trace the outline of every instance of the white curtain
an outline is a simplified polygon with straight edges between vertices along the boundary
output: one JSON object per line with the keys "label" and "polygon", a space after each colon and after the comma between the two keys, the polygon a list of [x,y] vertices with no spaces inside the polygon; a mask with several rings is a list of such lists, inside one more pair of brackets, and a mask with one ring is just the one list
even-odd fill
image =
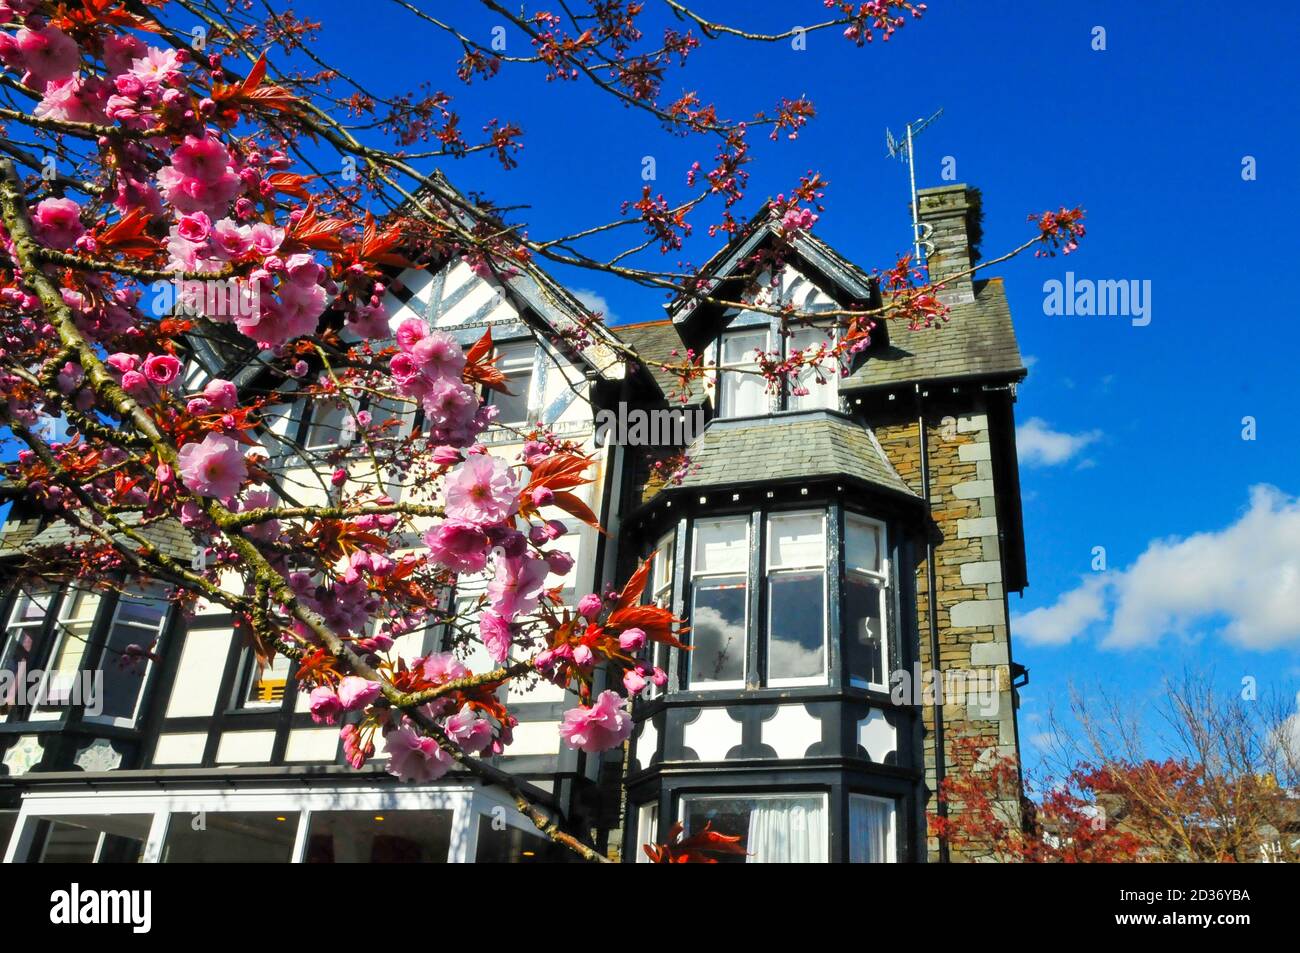
{"label": "white curtain", "polygon": [[851,796],[849,825],[850,843],[850,863],[884,863],[890,860],[889,854],[893,819],[893,806],[887,802],[862,796]]}
{"label": "white curtain", "polygon": [[750,816],[748,836],[745,844],[748,854],[747,863],[823,863],[827,861],[828,838],[822,800],[818,798],[774,798],[756,798]]}

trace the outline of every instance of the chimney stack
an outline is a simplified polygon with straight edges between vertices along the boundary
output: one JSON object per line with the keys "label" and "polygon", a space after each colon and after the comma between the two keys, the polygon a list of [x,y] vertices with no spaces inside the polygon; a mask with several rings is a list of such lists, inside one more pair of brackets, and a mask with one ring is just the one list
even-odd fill
{"label": "chimney stack", "polygon": [[[963,184],[917,190],[918,218],[922,225],[922,238],[932,249],[927,262],[931,281],[937,283],[969,269],[979,258],[979,244],[982,238],[982,208],[980,191]],[[938,298],[949,305],[973,302],[974,293],[971,275],[947,280]]]}

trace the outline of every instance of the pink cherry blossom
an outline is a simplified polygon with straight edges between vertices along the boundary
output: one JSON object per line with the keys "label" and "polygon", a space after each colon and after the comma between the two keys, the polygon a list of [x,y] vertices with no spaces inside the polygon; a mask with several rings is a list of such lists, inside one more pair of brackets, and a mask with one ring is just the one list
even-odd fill
{"label": "pink cherry blossom", "polygon": [[385,747],[390,756],[387,771],[403,781],[424,782],[440,779],[447,772],[455,761],[431,738],[421,736],[410,727],[404,725],[389,732],[385,737]]}
{"label": "pink cherry blossom", "polygon": [[208,433],[201,443],[189,443],[181,448],[178,455],[182,481],[189,490],[201,496],[224,498],[236,496],[247,474],[247,465],[240,445],[233,439],[222,434]]}
{"label": "pink cherry blossom", "polygon": [[479,631],[480,639],[489,654],[497,664],[502,664],[507,660],[512,640],[512,635],[509,621],[490,608],[481,613],[479,621]]}
{"label": "pink cherry blossom", "polygon": [[461,678],[469,674],[469,670],[451,652],[433,653],[416,662],[424,677],[435,683],[442,683]]}
{"label": "pink cherry blossom", "polygon": [[461,711],[447,719],[443,726],[448,736],[466,752],[470,754],[478,753],[490,745],[492,740],[492,725],[485,719],[480,717],[467,705]]}
{"label": "pink cherry blossom", "polygon": [[486,455],[474,455],[451,471],[447,476],[445,511],[449,517],[478,525],[489,525],[501,523],[518,510],[518,483],[506,461]]}
{"label": "pink cherry blossom", "polygon": [[27,84],[41,90],[48,81],[62,79],[76,72],[80,64],[80,52],[75,42],[57,27],[48,25],[38,30],[23,28],[16,34],[17,50],[24,66],[30,74]]}
{"label": "pink cherry blossom", "polygon": [[429,557],[432,562],[455,572],[476,573],[484,568],[490,545],[487,535],[477,525],[459,520],[447,520],[425,532],[423,539],[429,550]]}
{"label": "pink cherry blossom", "polygon": [[411,356],[426,374],[432,378],[445,377],[459,380],[466,361],[464,353],[457,341],[445,332],[433,331],[418,339],[409,349]]}
{"label": "pink cherry blossom", "polygon": [[600,694],[591,708],[579,707],[566,711],[560,729],[561,735],[570,747],[589,753],[599,753],[621,745],[629,736],[633,726],[632,718],[623,708],[623,699],[615,692],[607,690]]}
{"label": "pink cherry blossom", "polygon": [[142,365],[143,372],[150,382],[160,387],[168,387],[179,378],[181,366],[180,361],[174,356],[167,354],[160,355],[154,354],[147,357]]}
{"label": "pink cherry blossom", "polygon": [[646,634],[642,629],[636,628],[630,628],[619,634],[618,639],[620,647],[626,651],[635,651],[641,648],[646,644],[647,638]]}
{"label": "pink cherry blossom", "polygon": [[136,78],[147,88],[154,88],[174,82],[181,74],[182,56],[177,50],[162,50],[150,47],[143,57],[135,59],[132,63],[130,74]]}
{"label": "pink cherry blossom", "polygon": [[499,558],[493,580],[488,585],[487,593],[490,607],[505,619],[510,620],[520,613],[529,611],[537,606],[549,568],[545,560],[529,555]]}
{"label": "pink cherry blossom", "polygon": [[36,205],[32,213],[32,221],[36,236],[43,243],[53,248],[60,249],[69,249],[86,230],[79,217],[81,210],[77,202],[67,198],[49,198],[43,200]]}
{"label": "pink cherry blossom", "polygon": [[238,394],[236,387],[232,382],[221,379],[213,379],[204,387],[203,396],[215,410],[231,410],[237,406]]}
{"label": "pink cherry blossom", "polygon": [[603,604],[601,599],[598,595],[592,594],[587,594],[582,597],[579,602],[577,608],[579,613],[587,619],[595,619],[602,609]]}
{"label": "pink cherry blossom", "polygon": [[343,709],[338,696],[333,689],[327,686],[319,686],[311,691],[309,698],[310,704],[310,711],[313,721],[319,724],[333,725]]}
{"label": "pink cherry blossom", "polygon": [[381,692],[381,687],[379,683],[359,676],[347,676],[341,680],[338,689],[338,698],[343,709],[349,711],[361,709],[375,700]]}

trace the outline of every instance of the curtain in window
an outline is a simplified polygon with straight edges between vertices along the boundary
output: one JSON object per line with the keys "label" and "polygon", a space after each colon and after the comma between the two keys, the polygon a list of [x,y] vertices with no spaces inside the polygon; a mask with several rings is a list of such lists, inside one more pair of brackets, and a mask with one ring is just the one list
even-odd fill
{"label": "curtain in window", "polygon": [[827,859],[827,846],[828,838],[822,801],[818,798],[759,798],[755,800],[750,814],[748,835],[745,844],[749,855],[747,863],[825,863]]}
{"label": "curtain in window", "polygon": [[890,861],[888,855],[893,808],[888,802],[861,796],[850,796],[849,834],[850,838],[850,863],[884,863]]}

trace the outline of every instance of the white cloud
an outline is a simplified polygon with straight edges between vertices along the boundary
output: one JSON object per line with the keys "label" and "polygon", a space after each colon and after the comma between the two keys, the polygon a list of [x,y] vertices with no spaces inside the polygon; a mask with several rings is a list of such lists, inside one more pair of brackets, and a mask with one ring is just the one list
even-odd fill
{"label": "white cloud", "polygon": [[1054,605],[1035,609],[1014,618],[1013,630],[1016,637],[1032,644],[1051,645],[1066,644],[1082,633],[1091,625],[1105,617],[1105,575],[1085,577],[1077,588],[1061,596]]}
{"label": "white cloud", "polygon": [[1014,632],[1035,644],[1063,645],[1100,623],[1101,645],[1112,648],[1132,648],[1157,644],[1164,637],[1190,634],[1194,627],[1215,629],[1226,639],[1244,648],[1263,650],[1300,641],[1300,497],[1291,497],[1271,485],[1252,486],[1249,507],[1235,523],[1218,530],[1153,541],[1129,568],[1087,578],[1048,607],[1037,609],[1013,619]]}
{"label": "white cloud", "polygon": [[1043,419],[1035,417],[1017,427],[1016,434],[1018,456],[1021,463],[1027,466],[1052,466],[1068,461],[1089,445],[1101,439],[1103,435],[1099,429],[1077,434],[1054,431]]}
{"label": "white cloud", "polygon": [[613,313],[605,297],[590,289],[571,289],[573,295],[590,311],[603,315],[603,322],[606,326],[617,324],[619,320],[618,316]]}

